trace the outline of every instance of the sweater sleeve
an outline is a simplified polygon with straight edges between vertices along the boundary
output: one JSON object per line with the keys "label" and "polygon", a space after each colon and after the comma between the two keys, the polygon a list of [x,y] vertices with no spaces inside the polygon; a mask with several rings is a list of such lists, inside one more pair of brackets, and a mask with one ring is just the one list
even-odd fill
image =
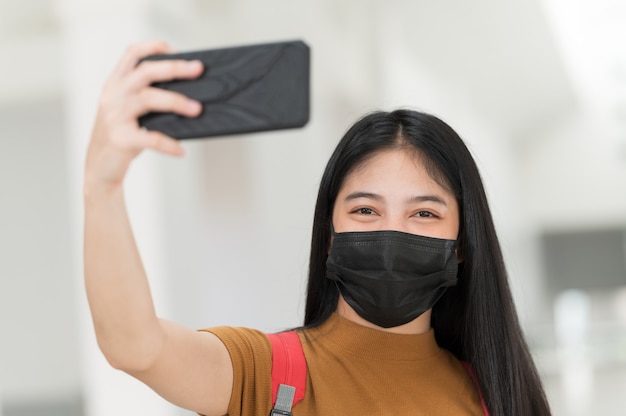
{"label": "sweater sleeve", "polygon": [[215,334],[224,344],[230,355],[233,367],[233,386],[228,411],[228,416],[265,416],[269,414],[272,406],[271,389],[271,370],[272,362],[271,345],[266,335],[260,331],[246,328],[224,327],[216,327],[202,330]]}

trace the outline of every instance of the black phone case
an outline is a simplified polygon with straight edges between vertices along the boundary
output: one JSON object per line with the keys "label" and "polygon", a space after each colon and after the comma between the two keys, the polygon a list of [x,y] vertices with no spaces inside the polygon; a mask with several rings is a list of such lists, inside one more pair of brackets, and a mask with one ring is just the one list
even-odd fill
{"label": "black phone case", "polygon": [[156,87],[177,91],[201,102],[203,106],[203,113],[194,119],[171,113],[149,113],[139,118],[139,124],[150,130],[158,130],[176,139],[198,138],[301,127],[309,121],[310,57],[309,47],[302,41],[281,42],[147,57],[141,60],[182,59],[203,61],[205,68],[204,73],[198,79],[155,83]]}

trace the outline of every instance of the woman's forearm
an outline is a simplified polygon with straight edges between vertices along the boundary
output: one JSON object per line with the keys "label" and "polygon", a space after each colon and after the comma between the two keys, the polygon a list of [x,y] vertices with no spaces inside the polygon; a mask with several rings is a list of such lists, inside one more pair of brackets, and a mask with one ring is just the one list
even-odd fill
{"label": "woman's forearm", "polygon": [[104,86],[86,158],[84,190],[85,199],[84,262],[87,294],[100,347],[113,366],[127,370],[143,369],[151,363],[163,344],[164,332],[155,313],[148,283],[128,219],[122,187],[127,170],[133,159],[147,149],[152,149],[164,154],[179,156],[183,154],[183,149],[177,141],[159,132],[140,129],[137,121],[140,116],[152,111],[171,112],[190,117],[198,115],[201,110],[200,104],[180,94],[151,87],[154,82],[175,79],[195,78],[202,72],[202,66],[199,62],[169,61],[136,63],[142,58],[149,55],[169,53],[171,49],[166,43],[156,41],[130,47],[119,62]]}
{"label": "woman's forearm", "polygon": [[118,368],[126,370],[137,370],[149,366],[162,344],[164,335],[155,312],[148,282],[130,225],[126,209],[122,187],[103,189],[87,185],[85,189],[84,260],[86,289],[99,346],[111,364]]}

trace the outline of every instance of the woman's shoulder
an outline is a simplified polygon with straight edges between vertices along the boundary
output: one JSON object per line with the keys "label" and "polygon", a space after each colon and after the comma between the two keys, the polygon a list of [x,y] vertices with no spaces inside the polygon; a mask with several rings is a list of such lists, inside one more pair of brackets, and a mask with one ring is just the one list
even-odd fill
{"label": "woman's shoulder", "polygon": [[218,337],[226,346],[229,351],[233,348],[239,349],[270,350],[270,343],[266,333],[260,330],[246,327],[226,326],[218,326],[216,327],[205,328],[198,330],[202,332],[208,332]]}
{"label": "woman's shoulder", "polygon": [[200,330],[215,335],[225,346],[230,356],[233,372],[233,385],[228,412],[231,415],[268,414],[271,408],[271,388],[272,352],[271,345],[266,333],[257,329],[228,326],[220,326]]}

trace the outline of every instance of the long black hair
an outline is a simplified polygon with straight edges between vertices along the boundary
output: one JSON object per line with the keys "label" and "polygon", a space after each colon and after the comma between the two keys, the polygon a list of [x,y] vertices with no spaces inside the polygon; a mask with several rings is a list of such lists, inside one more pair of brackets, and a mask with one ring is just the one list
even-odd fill
{"label": "long black hair", "polygon": [[449,288],[433,309],[431,322],[438,344],[451,352],[459,359],[469,362],[476,374],[483,397],[491,416],[539,416],[550,415],[548,403],[517,318],[501,251],[479,171],[469,151],[462,140],[452,128],[435,116],[411,110],[398,110],[391,112],[377,112],[366,115],[351,127],[338,144],[327,165],[321,181],[314,216],[304,326],[312,328],[323,323],[336,309],[339,294],[335,283],[325,277],[327,256],[331,235],[331,222],[335,199],[347,175],[372,155],[383,150],[404,146],[417,149],[431,177],[456,197],[460,211],[459,252],[463,261],[459,265],[457,286]]}

